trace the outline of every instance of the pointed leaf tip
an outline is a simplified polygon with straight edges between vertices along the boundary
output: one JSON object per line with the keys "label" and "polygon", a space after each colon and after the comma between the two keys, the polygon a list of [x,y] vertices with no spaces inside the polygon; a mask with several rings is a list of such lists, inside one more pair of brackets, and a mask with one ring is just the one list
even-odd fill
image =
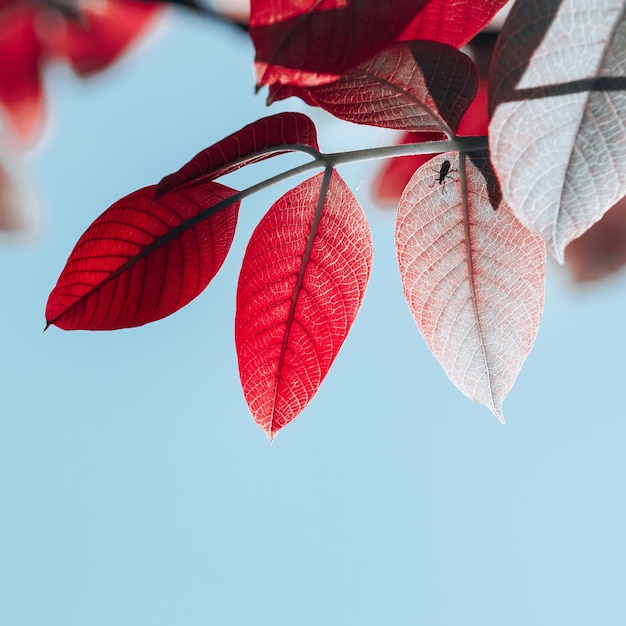
{"label": "pointed leaf tip", "polygon": [[270,440],[302,411],[317,391],[335,359],[355,319],[363,298],[370,273],[372,260],[372,242],[367,220],[352,193],[337,173],[328,176],[320,174],[305,181],[284,195],[271,207],[252,235],[243,260],[237,293],[237,306],[235,320],[235,340],[243,393],[255,421],[266,433]]}
{"label": "pointed leaf tip", "polygon": [[545,244],[518,221],[496,190],[497,182],[485,151],[465,158],[453,152],[437,156],[417,170],[404,192],[398,208],[396,227],[396,244],[400,273],[406,299],[420,332],[447,375],[462,393],[489,408],[500,421],[504,421],[501,406],[533,344],[539,326],[543,305],[545,261]]}
{"label": "pointed leaf tip", "polygon": [[65,330],[108,330],[139,326],[168,316],[187,304],[203,291],[222,265],[233,239],[239,206],[237,202],[197,223],[193,221],[202,211],[233,195],[236,191],[214,182],[179,191],[173,191],[159,201],[154,201],[155,186],[146,187],[132,193],[115,203],[94,221],[77,243],[48,300],[46,311],[47,327],[53,324]]}

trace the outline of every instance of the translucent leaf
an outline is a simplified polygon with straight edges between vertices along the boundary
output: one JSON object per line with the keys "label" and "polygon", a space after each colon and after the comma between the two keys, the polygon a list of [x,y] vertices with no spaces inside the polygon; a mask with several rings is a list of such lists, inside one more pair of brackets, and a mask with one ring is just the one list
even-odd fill
{"label": "translucent leaf", "polygon": [[275,100],[297,94],[307,102],[316,104],[337,117],[351,122],[400,130],[442,130],[451,134],[456,132],[459,122],[476,94],[477,80],[474,64],[466,55],[449,46],[433,42],[417,41],[394,45],[345,73],[335,81],[329,84],[306,88],[289,86],[270,89],[270,97]]}
{"label": "translucent leaf", "polygon": [[468,397],[487,406],[503,422],[502,404],[534,342],[542,313],[544,292],[545,245],[521,224],[501,197],[487,153],[473,153],[471,160],[456,153],[446,153],[433,159],[418,170],[407,186],[399,204],[396,225],[396,245],[401,278],[406,298],[413,316],[430,349],[454,384]]}
{"label": "translucent leaf", "polygon": [[256,48],[256,60],[255,65],[258,85],[269,85],[275,83],[309,86],[333,81],[342,73],[394,43],[429,0],[396,0],[392,2],[365,0],[306,0],[296,3],[283,0],[251,0],[250,33]]}
{"label": "translucent leaf", "polygon": [[46,311],[47,325],[55,325],[66,330],[107,330],[138,326],[166,317],[186,305],[203,291],[224,262],[234,235],[239,203],[234,203],[204,220],[193,220],[205,209],[233,195],[236,191],[217,183],[207,183],[199,186],[172,192],[157,201],[153,201],[155,186],[144,187],[119,200],[94,221],[77,243],[48,300]]}
{"label": "translucent leaf", "polygon": [[359,311],[370,273],[373,252],[370,231],[364,215],[355,198],[338,174],[333,172],[330,178],[320,174],[302,183],[284,195],[272,206],[252,235],[243,260],[237,295],[235,338],[243,393],[254,419],[272,441],[277,432],[300,413],[316,393],[339,351]]}
{"label": "translucent leaf", "polygon": [[401,35],[400,40],[408,40],[419,39],[439,42],[459,48],[467,43],[487,25],[495,15],[509,0],[474,0],[463,2],[450,2],[450,0],[430,0],[426,6]]}
{"label": "translucent leaf", "polygon": [[[173,189],[201,181],[212,180],[236,170],[244,166],[286,152],[280,148],[286,144],[303,144],[317,150],[318,146],[314,123],[304,114],[286,112],[260,119],[246,126],[199,153],[178,171],[163,178],[156,187],[156,198]],[[254,155],[258,150],[276,147],[276,151],[260,155]]]}
{"label": "translucent leaf", "polygon": [[582,234],[626,193],[626,25],[623,0],[602,0],[592,3],[582,0],[525,0],[515,4],[499,36],[490,85],[490,142],[493,161],[502,185],[502,192],[522,222],[546,241],[552,254],[560,261],[569,242]]}

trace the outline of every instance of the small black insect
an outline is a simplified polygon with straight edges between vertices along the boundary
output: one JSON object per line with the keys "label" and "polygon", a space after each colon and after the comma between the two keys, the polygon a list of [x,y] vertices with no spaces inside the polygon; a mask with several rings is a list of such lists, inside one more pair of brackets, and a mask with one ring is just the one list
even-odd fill
{"label": "small black insect", "polygon": [[456,172],[459,170],[453,169],[451,171],[451,162],[448,160],[444,160],[441,164],[439,171],[435,168],[431,168],[437,175],[437,177],[429,187],[432,188],[436,184],[443,185],[442,194],[445,190],[446,179],[449,179],[457,183],[457,179],[452,177],[449,172]]}

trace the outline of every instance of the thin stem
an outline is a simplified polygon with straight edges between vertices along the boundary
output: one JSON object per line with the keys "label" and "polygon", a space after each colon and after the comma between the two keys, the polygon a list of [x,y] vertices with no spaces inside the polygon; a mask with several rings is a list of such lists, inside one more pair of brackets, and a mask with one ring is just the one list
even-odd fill
{"label": "thin stem", "polygon": [[[484,149],[488,146],[486,135],[475,137],[458,137],[443,141],[398,145],[333,153],[321,153],[308,146],[300,144],[291,144],[283,146],[287,150],[304,152],[315,156],[313,160],[283,172],[242,190],[202,211],[170,231],[167,236],[170,240],[214,214],[238,201],[290,178],[321,168],[333,168],[339,165],[366,161],[397,156],[407,156],[423,154],[432,154],[450,151],[469,152]],[[275,147],[260,150],[254,153],[254,156],[277,151]],[[192,183],[184,187],[193,187]]]}
{"label": "thin stem", "polygon": [[444,141],[428,142],[388,146],[384,147],[325,154],[321,155],[324,165],[336,166],[343,164],[400,156],[409,156],[423,154],[433,154],[450,151],[469,152],[486,149],[488,145],[488,136],[476,136],[474,137],[455,137]]}
{"label": "thin stem", "polygon": [[[313,160],[278,174],[233,194],[227,198],[201,211],[158,238],[129,260],[106,277],[96,288],[99,289],[144,258],[211,216],[239,201],[247,197],[285,180],[308,172],[312,170],[324,168],[325,172],[323,187],[328,184],[333,168],[339,165],[390,157],[440,153],[448,151],[458,151],[463,154],[487,148],[487,136],[479,137],[457,137],[444,141],[410,144],[332,153],[322,153],[304,144],[291,144],[283,146],[285,149],[304,152],[312,156]],[[276,151],[275,147],[260,150],[247,157],[249,158]],[[82,296],[73,306],[84,300],[93,293],[93,289]],[[47,322],[46,329],[58,320],[60,316]],[[206,179],[200,179],[194,184],[206,184]],[[193,182],[182,186],[186,188],[193,187]]]}

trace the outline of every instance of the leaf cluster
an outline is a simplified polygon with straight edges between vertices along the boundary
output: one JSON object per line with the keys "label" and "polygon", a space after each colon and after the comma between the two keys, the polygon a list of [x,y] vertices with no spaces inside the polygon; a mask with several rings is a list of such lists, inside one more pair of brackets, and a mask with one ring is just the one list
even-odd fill
{"label": "leaf cluster", "polygon": [[[64,329],[104,330],[142,325],[174,313],[202,292],[224,262],[231,244],[242,199],[276,182],[317,169],[321,171],[297,185],[272,204],[249,240],[238,281],[235,338],[242,389],[253,417],[270,439],[305,408],[322,383],[352,326],[364,297],[372,262],[372,243],[366,216],[335,166],[365,159],[439,153],[415,171],[398,204],[395,233],[399,269],[406,299],[421,334],[453,383],[468,397],[485,405],[503,421],[502,404],[535,340],[543,308],[546,247],[561,262],[567,245],[597,222],[626,192],[625,78],[626,32],[623,1],[609,0],[589,6],[582,0],[525,0],[515,4],[503,25],[487,78],[490,123],[488,137],[459,137],[459,124],[479,90],[479,75],[471,58],[459,50],[488,24],[506,0],[310,0],[298,3],[281,0],[252,0],[249,28],[256,50],[256,86],[269,88],[268,103],[293,96],[349,122],[420,133],[442,133],[445,140],[331,154],[320,152],[313,123],[305,114],[284,113],[259,119],[204,150],[157,184],[128,194],[104,212],[77,242],[46,306],[46,322]],[[303,152],[310,161],[238,192],[215,180],[244,166],[289,151]]]}

